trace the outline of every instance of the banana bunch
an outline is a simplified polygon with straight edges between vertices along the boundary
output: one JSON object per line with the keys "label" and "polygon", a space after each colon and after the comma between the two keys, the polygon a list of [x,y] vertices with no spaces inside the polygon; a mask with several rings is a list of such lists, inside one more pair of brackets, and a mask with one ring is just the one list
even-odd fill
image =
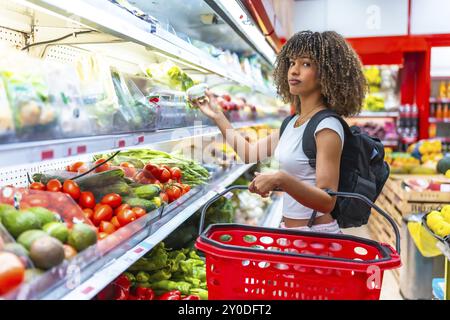
{"label": "banana bunch", "polygon": [[370,95],[367,95],[363,102],[363,110],[366,110],[375,112],[384,110],[385,106],[385,103],[384,98],[368,94]]}
{"label": "banana bunch", "polygon": [[435,210],[429,213],[427,217],[427,221],[426,222],[429,228],[437,235],[441,237],[444,237],[450,234],[450,205],[446,205],[439,211]]}
{"label": "banana bunch", "polygon": [[366,79],[370,87],[379,87],[381,83],[381,76],[379,68],[373,66],[371,67],[365,67],[363,71]]}

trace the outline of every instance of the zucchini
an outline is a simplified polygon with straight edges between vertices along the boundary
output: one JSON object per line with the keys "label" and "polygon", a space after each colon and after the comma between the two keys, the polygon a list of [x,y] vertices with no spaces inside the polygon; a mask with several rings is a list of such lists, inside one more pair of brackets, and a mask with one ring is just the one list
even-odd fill
{"label": "zucchini", "polygon": [[96,188],[105,186],[119,182],[124,182],[124,171],[120,169],[114,169],[112,170],[105,171],[82,177],[76,180],[79,186],[82,191],[91,191]]}
{"label": "zucchini", "polygon": [[149,184],[147,185],[141,186],[134,189],[134,192],[137,197],[150,200],[151,199],[159,195],[160,191],[161,191],[159,186],[153,184]]}
{"label": "zucchini", "polygon": [[92,188],[90,191],[92,191],[97,201],[101,200],[104,195],[111,193],[116,193],[122,196],[130,196],[134,195],[133,190],[126,182],[122,181],[118,181],[114,183],[109,185],[105,185],[101,187]]}
{"label": "zucchini", "polygon": [[148,212],[155,210],[157,207],[152,201],[139,198],[125,197],[122,200],[122,202],[128,204],[132,207],[140,207],[144,209]]}

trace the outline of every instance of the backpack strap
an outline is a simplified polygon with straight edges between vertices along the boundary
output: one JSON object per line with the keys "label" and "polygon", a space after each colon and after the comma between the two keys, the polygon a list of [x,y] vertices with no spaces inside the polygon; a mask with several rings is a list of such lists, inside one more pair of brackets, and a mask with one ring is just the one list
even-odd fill
{"label": "backpack strap", "polygon": [[294,115],[291,115],[285,118],[282,123],[280,128],[280,132],[279,137],[281,137],[281,136],[288,124],[296,115],[297,114],[292,114]]}
{"label": "backpack strap", "polygon": [[339,120],[343,127],[345,136],[348,136],[351,132],[349,127],[345,120],[343,119],[337,114],[333,110],[326,109],[318,112],[311,118],[306,127],[303,135],[302,146],[304,153],[308,157],[310,166],[315,169],[316,165],[316,156],[317,150],[315,137],[314,133],[317,127],[322,120],[329,117],[333,117]]}

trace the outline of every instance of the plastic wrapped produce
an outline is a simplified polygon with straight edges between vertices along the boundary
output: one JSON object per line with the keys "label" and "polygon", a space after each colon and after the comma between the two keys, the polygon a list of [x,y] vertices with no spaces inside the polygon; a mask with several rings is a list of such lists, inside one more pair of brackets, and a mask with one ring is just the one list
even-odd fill
{"label": "plastic wrapped produce", "polygon": [[12,114],[9,104],[7,95],[3,80],[0,77],[0,142],[8,142],[14,139],[14,126]]}

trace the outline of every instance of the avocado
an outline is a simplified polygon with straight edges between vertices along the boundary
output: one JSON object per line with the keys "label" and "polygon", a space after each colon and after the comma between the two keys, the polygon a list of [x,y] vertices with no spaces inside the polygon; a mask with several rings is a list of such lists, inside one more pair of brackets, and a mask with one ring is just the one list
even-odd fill
{"label": "avocado", "polygon": [[13,206],[6,204],[0,204],[0,223],[2,220],[2,216],[3,218],[4,213],[9,212],[13,212],[11,211],[17,212],[17,211]]}
{"label": "avocado", "polygon": [[67,227],[64,223],[58,222],[49,222],[43,226],[43,230],[48,234],[53,237],[59,240],[63,243],[66,243],[68,238],[69,232],[69,231]]}
{"label": "avocado", "polygon": [[60,241],[54,238],[49,236],[45,236],[38,239],[34,241],[31,247],[30,252],[30,257],[36,267],[46,270],[58,265],[63,261],[65,257],[63,245]]}
{"label": "avocado", "polygon": [[17,238],[20,234],[28,230],[35,229],[40,229],[41,225],[39,220],[33,212],[25,210],[21,210],[19,211],[8,211],[4,213],[2,220],[3,224],[13,237]]}
{"label": "avocado", "polygon": [[17,242],[23,246],[29,251],[34,241],[40,238],[48,235],[47,233],[41,230],[29,230],[24,232],[17,238]]}
{"label": "avocado", "polygon": [[75,224],[70,232],[69,231],[68,244],[76,249],[79,252],[96,243],[97,241],[97,234],[93,228],[85,224],[79,223],[81,224]]}
{"label": "avocado", "polygon": [[53,212],[45,208],[41,207],[33,207],[28,209],[28,211],[30,211],[34,213],[39,220],[42,226],[50,222],[57,221],[59,221],[59,217]]}

